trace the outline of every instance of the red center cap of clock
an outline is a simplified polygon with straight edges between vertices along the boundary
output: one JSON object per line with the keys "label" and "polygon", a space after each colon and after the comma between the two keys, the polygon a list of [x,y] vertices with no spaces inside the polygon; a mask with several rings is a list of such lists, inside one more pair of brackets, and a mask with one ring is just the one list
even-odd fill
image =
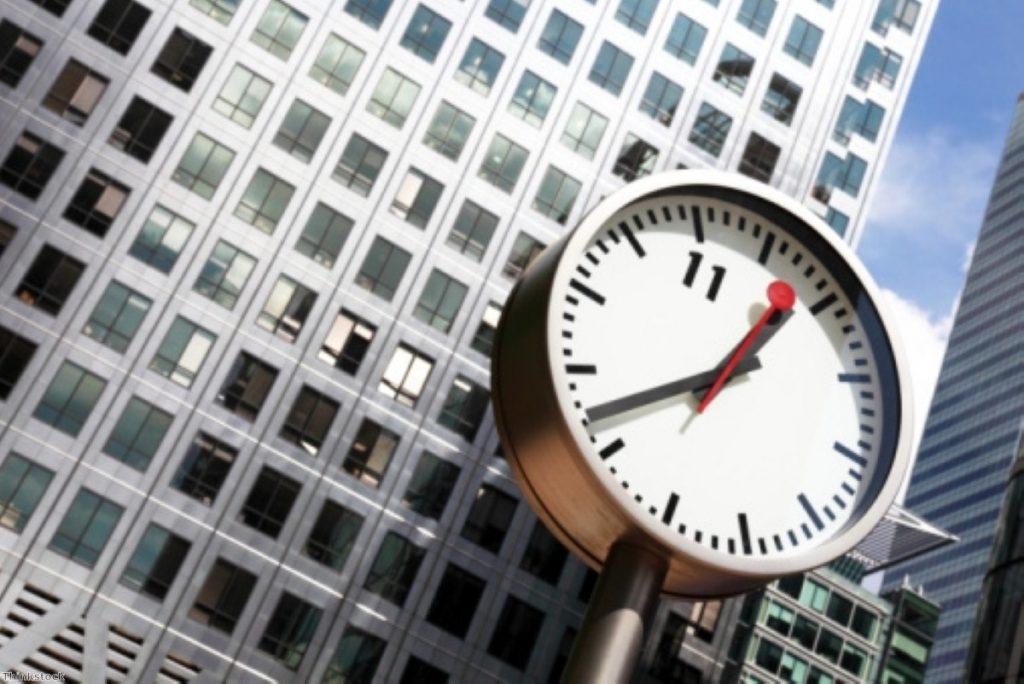
{"label": "red center cap of clock", "polygon": [[782,311],[790,310],[795,305],[796,297],[794,290],[787,282],[780,280],[776,280],[769,285],[767,293],[770,304],[776,309]]}

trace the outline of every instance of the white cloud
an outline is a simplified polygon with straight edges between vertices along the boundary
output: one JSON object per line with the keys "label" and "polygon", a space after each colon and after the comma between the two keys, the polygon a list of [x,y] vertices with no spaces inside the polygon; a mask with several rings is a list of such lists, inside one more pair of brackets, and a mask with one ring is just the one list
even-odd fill
{"label": "white cloud", "polygon": [[940,369],[953,319],[953,311],[938,320],[915,303],[890,290],[882,288],[881,294],[884,305],[895,319],[896,333],[902,341],[903,351],[908,362],[911,385],[913,390],[914,429],[913,440],[915,454],[920,440]]}

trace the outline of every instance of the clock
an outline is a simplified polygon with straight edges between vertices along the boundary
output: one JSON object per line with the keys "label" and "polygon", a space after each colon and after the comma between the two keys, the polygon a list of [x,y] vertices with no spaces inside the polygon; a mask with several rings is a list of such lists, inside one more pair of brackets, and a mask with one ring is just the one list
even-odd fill
{"label": "clock", "polygon": [[879,521],[891,505],[909,466],[911,410],[905,363],[874,283],[845,243],[805,207],[770,187],[736,175],[713,171],[675,171],[635,181],[603,201],[537,259],[513,289],[500,321],[492,369],[495,414],[506,455],[528,501],[555,536],[590,566],[600,569],[614,543],[624,541],[652,550],[669,564],[662,591],[671,596],[698,598],[733,595],[778,577],[823,565],[852,549]]}

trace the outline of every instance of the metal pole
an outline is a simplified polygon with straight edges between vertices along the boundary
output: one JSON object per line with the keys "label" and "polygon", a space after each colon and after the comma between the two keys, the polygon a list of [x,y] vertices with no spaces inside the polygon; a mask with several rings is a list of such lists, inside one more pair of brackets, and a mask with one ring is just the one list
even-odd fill
{"label": "metal pole", "polygon": [[648,549],[626,542],[616,542],[610,550],[580,631],[576,639],[562,678],[563,684],[625,684],[629,682],[642,648],[667,570],[667,560]]}

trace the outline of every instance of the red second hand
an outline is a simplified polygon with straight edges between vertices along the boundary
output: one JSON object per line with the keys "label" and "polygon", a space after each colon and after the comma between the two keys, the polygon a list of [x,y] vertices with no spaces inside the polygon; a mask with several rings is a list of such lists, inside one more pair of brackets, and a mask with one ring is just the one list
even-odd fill
{"label": "red second hand", "polygon": [[770,305],[743,339],[739,346],[730,358],[713,384],[697,407],[697,413],[701,415],[730,377],[737,366],[770,319],[775,313],[791,309],[795,303],[796,297],[793,288],[783,280],[776,280],[771,283],[766,291]]}

